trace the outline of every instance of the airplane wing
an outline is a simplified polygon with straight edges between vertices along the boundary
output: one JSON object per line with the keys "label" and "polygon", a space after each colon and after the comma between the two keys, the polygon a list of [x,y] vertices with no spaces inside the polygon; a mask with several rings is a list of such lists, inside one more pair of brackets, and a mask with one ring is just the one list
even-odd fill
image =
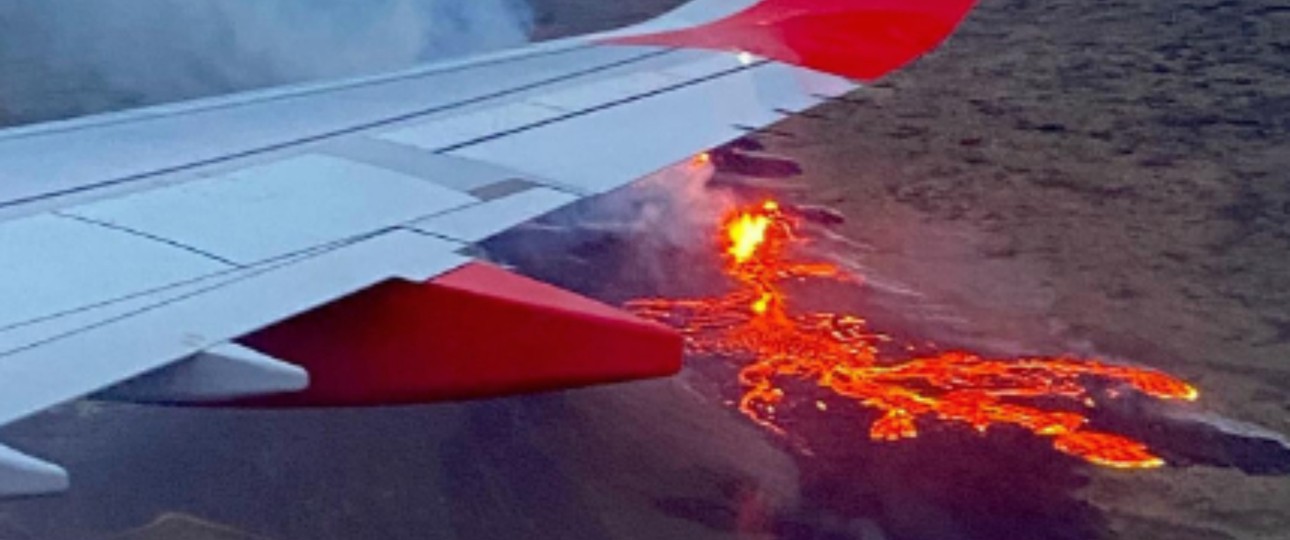
{"label": "airplane wing", "polygon": [[[644,25],[367,78],[268,90],[0,131],[0,426],[85,395],[179,404],[314,406],[410,403],[528,391],[671,374],[680,368],[681,340],[676,334],[575,295],[472,260],[470,245],[573,201],[610,190],[855,88],[918,57],[946,37],[969,10],[973,0],[699,0]],[[0,446],[0,495],[40,494],[65,489],[68,476],[57,466]]]}

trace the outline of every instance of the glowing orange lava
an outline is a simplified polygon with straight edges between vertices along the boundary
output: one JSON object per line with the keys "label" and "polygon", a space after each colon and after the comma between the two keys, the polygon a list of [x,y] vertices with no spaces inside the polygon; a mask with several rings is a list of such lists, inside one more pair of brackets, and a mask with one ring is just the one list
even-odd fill
{"label": "glowing orange lava", "polygon": [[[1013,425],[1053,440],[1053,448],[1096,464],[1121,468],[1153,468],[1165,463],[1140,442],[1122,436],[1087,430],[1088,417],[1081,412],[1098,405],[1089,383],[1124,385],[1157,399],[1196,400],[1199,392],[1187,383],[1160,372],[1069,357],[986,358],[969,352],[952,351],[898,358],[889,353],[891,337],[871,330],[863,318],[845,313],[792,313],[783,286],[787,282],[812,278],[855,280],[832,264],[791,261],[789,248],[798,241],[798,223],[772,201],[731,214],[724,222],[720,242],[725,270],[737,287],[721,297],[689,299],[643,299],[630,302],[627,307],[639,315],[679,327],[691,351],[747,360],[738,377],[744,391],[738,406],[746,416],[779,433],[773,415],[786,396],[780,384],[786,377],[807,380],[882,414],[868,429],[872,440],[893,441],[918,437],[920,422],[935,421],[963,423],[982,432],[995,425]],[[1052,411],[1034,403],[1040,397],[1047,403],[1066,403]]]}
{"label": "glowing orange lava", "polygon": [[763,216],[756,216],[749,214],[743,214],[734,220],[728,227],[729,246],[726,252],[739,264],[747,262],[755,253],[758,248],[764,244],[766,232],[771,222],[770,218]]}

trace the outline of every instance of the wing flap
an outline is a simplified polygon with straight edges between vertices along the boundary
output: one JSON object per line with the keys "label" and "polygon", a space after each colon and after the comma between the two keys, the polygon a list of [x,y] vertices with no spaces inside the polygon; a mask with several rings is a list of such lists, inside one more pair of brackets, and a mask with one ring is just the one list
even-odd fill
{"label": "wing flap", "polygon": [[331,156],[308,154],[213,177],[64,210],[59,213],[89,219],[209,253],[243,266],[380,230],[479,201],[474,197],[438,184],[385,169]]}
{"label": "wing flap", "polygon": [[555,109],[523,102],[509,103],[456,116],[436,120],[416,126],[399,129],[384,133],[379,138],[395,142],[427,149],[435,149],[453,146],[490,136],[496,133],[509,131],[560,117],[562,113]]}
{"label": "wing flap", "polygon": [[717,146],[744,134],[747,128],[767,125],[783,117],[782,111],[801,110],[820,101],[798,75],[803,72],[789,66],[765,63],[734,68],[722,74],[584,114],[570,116],[447,151],[448,154],[491,163],[529,173],[535,177],[553,179],[587,193],[602,193],[694,155],[695,150]]}
{"label": "wing flap", "polygon": [[0,223],[0,300],[0,331],[33,320],[51,316],[137,292],[197,278],[228,269],[229,265],[202,255],[97,224],[55,215],[43,215]]}
{"label": "wing flap", "polygon": [[478,242],[537,217],[555,210],[577,200],[577,196],[564,192],[542,187],[533,188],[509,194],[481,203],[412,223],[409,227],[428,233],[470,243]]}
{"label": "wing flap", "polygon": [[0,424],[9,423],[50,407],[168,365],[281,320],[389,279],[423,280],[468,262],[455,252],[461,245],[408,231],[394,231],[328,250],[307,258],[260,268],[230,283],[224,283],[139,311],[75,331],[56,339],[0,356],[0,380],[5,381],[6,395],[0,402]]}

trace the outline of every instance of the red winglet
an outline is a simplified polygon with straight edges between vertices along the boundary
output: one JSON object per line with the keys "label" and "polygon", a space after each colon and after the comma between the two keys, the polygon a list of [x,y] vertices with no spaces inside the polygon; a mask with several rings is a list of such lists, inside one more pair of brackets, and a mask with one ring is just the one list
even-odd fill
{"label": "red winglet", "polygon": [[861,80],[874,80],[910,62],[931,50],[949,36],[975,4],[975,0],[764,0],[750,8],[709,24],[674,31],[610,39],[610,43],[701,48],[747,52],[784,62]]}
{"label": "red winglet", "polygon": [[248,336],[243,343],[269,355],[305,367],[311,375],[309,390],[241,403],[256,406],[313,406],[417,403],[555,389],[675,374],[680,368],[683,341],[675,331],[566,291],[481,263],[473,263],[425,283],[389,282]]}

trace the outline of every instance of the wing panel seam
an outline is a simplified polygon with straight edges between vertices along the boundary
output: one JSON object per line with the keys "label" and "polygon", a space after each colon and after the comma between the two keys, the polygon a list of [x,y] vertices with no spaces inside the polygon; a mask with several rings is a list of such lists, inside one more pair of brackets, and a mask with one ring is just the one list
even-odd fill
{"label": "wing panel seam", "polygon": [[747,71],[767,65],[772,62],[763,60],[746,66],[740,66],[725,70],[670,86],[634,95],[587,108],[570,112],[561,116],[514,128],[493,133],[467,141],[432,150],[437,153],[448,153],[486,142],[503,138],[512,135],[554,124],[639,101],[720,79],[740,72]]}
{"label": "wing panel seam", "polygon": [[9,208],[64,196],[87,192],[103,188],[124,185],[152,177],[234,160],[355,133],[395,123],[444,112],[543,87],[628,65],[675,52],[677,49],[664,49],[574,72],[541,81],[471,98],[448,104],[401,114],[322,133],[215,157],[130,175],[18,198],[0,201],[0,209]]}
{"label": "wing panel seam", "polygon": [[[407,221],[293,252],[283,254],[248,265],[239,265],[230,262],[230,268],[178,282],[137,292],[59,312],[0,326],[0,333],[92,310],[181,287],[242,272],[247,275],[223,281],[205,290],[210,290],[252,276],[260,274],[262,269],[269,267],[278,268],[386,234],[397,231],[412,231],[426,237],[426,232],[410,227],[414,223],[439,214],[420,215]],[[18,352],[26,347],[0,351],[0,358]],[[161,238],[145,237],[179,247],[183,246]],[[112,226],[91,220],[85,220],[88,224],[108,227]],[[76,220],[84,220],[77,216],[59,214],[58,216]],[[446,237],[441,239],[468,246],[459,240]],[[73,333],[74,331],[41,342],[52,341]],[[170,301],[147,305],[148,309],[170,302]],[[88,329],[91,324],[75,330]],[[191,295],[181,295],[178,299]],[[143,310],[137,310],[130,313],[136,313]],[[128,233],[132,231],[121,230]]]}
{"label": "wing panel seam", "polygon": [[[400,227],[392,227],[340,241],[296,256],[287,256],[253,267],[240,269],[245,273],[177,296],[128,311],[4,351],[0,351],[0,360],[41,346],[124,320],[137,315],[186,300],[224,287],[239,282],[300,263],[309,259],[398,230]],[[58,316],[84,311],[93,308],[84,307]],[[194,284],[202,279],[219,275],[213,274],[189,281]],[[101,303],[100,306],[122,301],[117,299],[110,302]],[[229,269],[225,274],[237,273],[237,269]],[[183,286],[176,284],[158,290]],[[31,324],[30,320],[23,324]]]}
{"label": "wing panel seam", "polygon": [[[286,87],[255,90],[246,93],[201,98],[193,102],[163,104],[132,110],[126,110],[110,113],[98,121],[91,119],[70,119],[44,124],[11,128],[9,134],[0,129],[0,143],[8,141],[118,125],[138,121],[152,121],[185,114],[215,111],[315,95],[338,90],[349,90],[400,82],[438,75],[455,73],[483,67],[490,67],[513,62],[591,49],[593,46],[572,46],[564,48],[547,51],[536,51],[530,54],[444,67],[439,69],[413,68],[405,72],[366,77],[355,80],[318,83],[299,88]],[[79,125],[59,125],[59,123],[84,122]],[[212,103],[201,103],[210,99]]]}
{"label": "wing panel seam", "polygon": [[166,245],[237,269],[246,268],[246,266],[215,254],[177,241],[124,226],[75,214],[66,213],[62,211],[52,211],[51,215],[134,236]]}

